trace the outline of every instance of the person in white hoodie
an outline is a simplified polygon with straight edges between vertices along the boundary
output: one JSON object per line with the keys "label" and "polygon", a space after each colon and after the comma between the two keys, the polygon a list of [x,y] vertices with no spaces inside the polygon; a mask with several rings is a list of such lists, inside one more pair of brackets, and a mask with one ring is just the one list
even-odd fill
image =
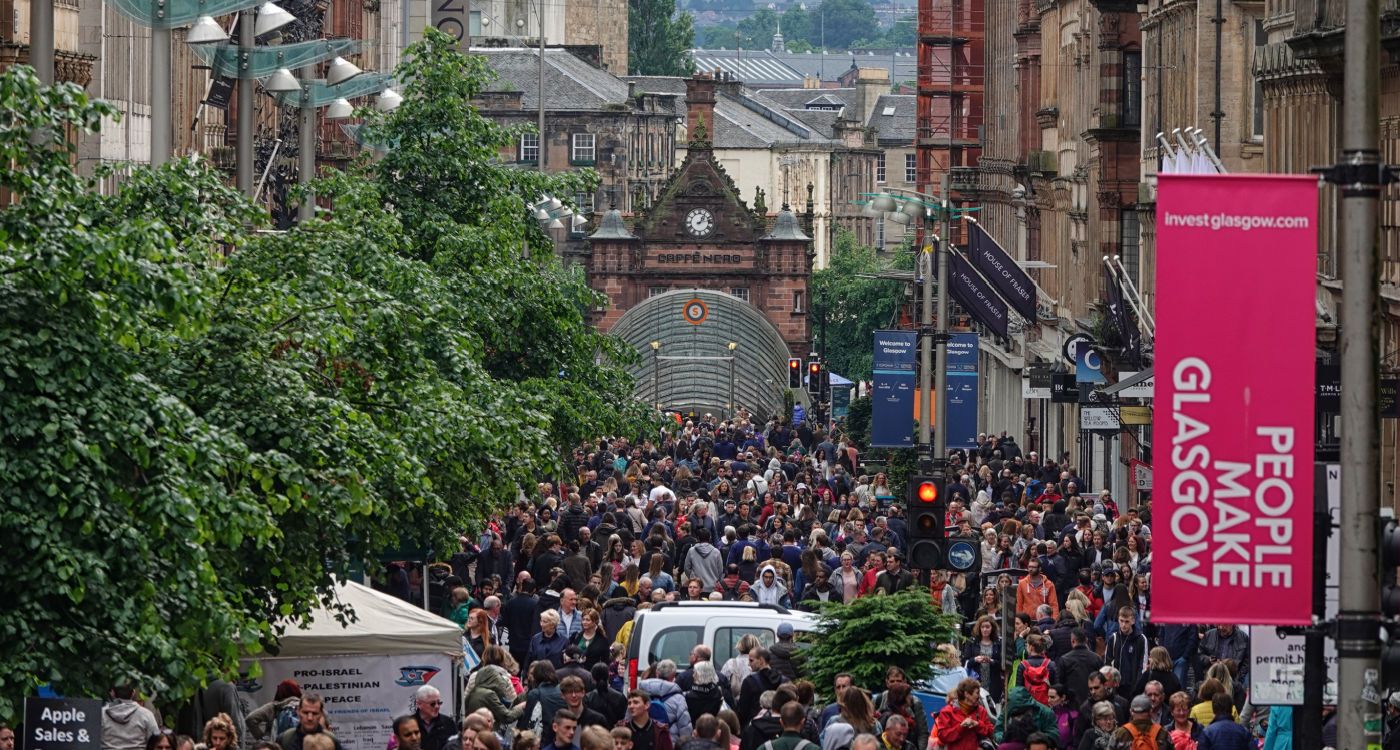
{"label": "person in white hoodie", "polygon": [[712,591],[724,573],[724,559],[719,550],[712,543],[711,533],[709,528],[700,528],[697,533],[698,543],[691,548],[686,556],[683,567],[685,574],[691,578],[701,580],[703,591]]}
{"label": "person in white hoodie", "polygon": [[761,569],[758,579],[752,586],[750,590],[759,604],[786,604],[783,600],[787,594],[787,588],[783,580],[777,576],[775,567],[771,565],[766,565]]}
{"label": "person in white hoodie", "polygon": [[134,700],[135,690],[129,686],[114,687],[111,692],[112,700],[103,708],[102,723],[102,750],[144,750],[147,740],[151,737],[160,733],[160,728],[153,713]]}

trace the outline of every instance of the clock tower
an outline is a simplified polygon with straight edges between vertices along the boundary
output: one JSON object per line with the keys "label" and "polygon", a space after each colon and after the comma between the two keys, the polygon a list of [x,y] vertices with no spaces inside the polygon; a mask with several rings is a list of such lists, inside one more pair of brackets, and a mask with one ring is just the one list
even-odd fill
{"label": "clock tower", "polygon": [[[752,210],[738,194],[736,186],[715,159],[706,131],[713,119],[713,80],[697,76],[689,81],[692,113],[691,141],[684,163],[673,172],[655,204],[628,225],[616,209],[608,212],[591,238],[586,265],[590,286],[609,297],[610,307],[596,315],[595,322],[603,331],[611,330],[624,314],[656,296],[678,290],[705,289],[734,296],[761,314],[780,336],[792,356],[804,357],[810,349],[811,327],[807,316],[809,283],[813,259],[813,244],[794,213],[784,206],[770,222],[761,201]],[[702,102],[708,85],[710,106],[695,116],[697,98]]]}

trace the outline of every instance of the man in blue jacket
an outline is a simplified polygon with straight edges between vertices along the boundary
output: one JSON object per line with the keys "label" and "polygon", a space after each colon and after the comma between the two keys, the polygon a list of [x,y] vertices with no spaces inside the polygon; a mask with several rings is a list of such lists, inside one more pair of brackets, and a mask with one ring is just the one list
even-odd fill
{"label": "man in blue jacket", "polygon": [[1233,719],[1234,707],[1233,699],[1229,694],[1221,693],[1212,697],[1212,709],[1215,713],[1214,721],[1205,728],[1198,743],[1198,750],[1249,750],[1252,746],[1252,736],[1249,730]]}

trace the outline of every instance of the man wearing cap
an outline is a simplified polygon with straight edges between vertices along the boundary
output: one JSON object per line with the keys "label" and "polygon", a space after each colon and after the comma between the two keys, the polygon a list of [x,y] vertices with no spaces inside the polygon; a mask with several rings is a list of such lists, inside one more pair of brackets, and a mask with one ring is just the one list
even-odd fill
{"label": "man wearing cap", "polygon": [[[1152,719],[1152,702],[1144,695],[1139,695],[1132,700],[1129,707],[1131,719],[1118,731],[1128,735],[1130,746],[1135,748],[1143,745],[1142,738],[1146,738],[1151,745],[1159,750],[1172,750],[1173,746],[1169,731]],[[1210,750],[1211,746],[1206,744],[1203,738],[1199,750]],[[1235,749],[1234,744],[1213,749],[1215,750]],[[1247,741],[1249,736],[1246,730],[1245,735]],[[1238,746],[1243,750],[1246,746]]]}
{"label": "man wearing cap", "polygon": [[770,649],[771,658],[770,665],[775,672],[780,675],[787,681],[795,681],[798,675],[794,660],[798,648],[794,638],[794,628],[790,622],[781,622],[777,628],[777,641]]}
{"label": "man wearing cap", "polygon": [[912,586],[914,582],[912,574],[902,568],[903,553],[892,547],[887,552],[885,560],[886,569],[876,577],[874,590],[882,590],[887,594],[894,594]]}

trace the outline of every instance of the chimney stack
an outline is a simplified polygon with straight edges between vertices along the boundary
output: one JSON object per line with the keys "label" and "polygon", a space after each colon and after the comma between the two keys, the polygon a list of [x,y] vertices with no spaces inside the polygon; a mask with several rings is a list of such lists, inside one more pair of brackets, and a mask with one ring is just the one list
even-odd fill
{"label": "chimney stack", "polygon": [[716,81],[708,74],[696,74],[686,81],[687,91],[686,96],[687,110],[687,135],[692,141],[695,139],[697,122],[703,119],[707,142],[712,139],[714,130],[714,117]]}

